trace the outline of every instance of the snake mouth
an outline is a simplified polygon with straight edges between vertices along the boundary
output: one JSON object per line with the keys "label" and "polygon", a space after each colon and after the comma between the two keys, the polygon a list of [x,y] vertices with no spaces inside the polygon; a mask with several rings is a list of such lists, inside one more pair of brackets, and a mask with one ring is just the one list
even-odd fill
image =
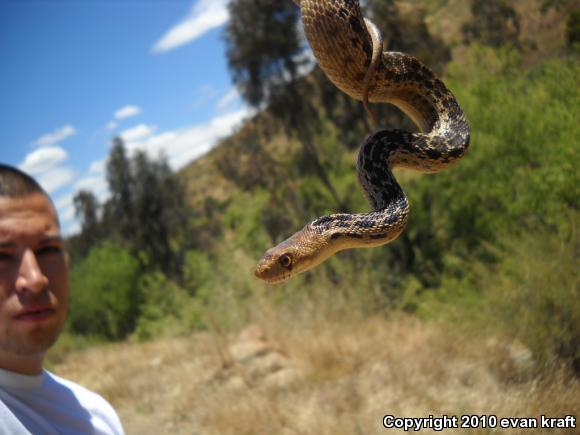
{"label": "snake mouth", "polygon": [[270,285],[276,285],[280,284],[284,282],[289,278],[287,277],[280,277],[282,278],[269,279],[263,278],[259,278],[261,279],[265,282]]}
{"label": "snake mouth", "polygon": [[290,273],[286,273],[279,275],[280,274],[273,275],[271,268],[264,267],[259,264],[255,269],[254,274],[257,278],[262,280],[271,285],[279,284],[285,281],[290,277]]}

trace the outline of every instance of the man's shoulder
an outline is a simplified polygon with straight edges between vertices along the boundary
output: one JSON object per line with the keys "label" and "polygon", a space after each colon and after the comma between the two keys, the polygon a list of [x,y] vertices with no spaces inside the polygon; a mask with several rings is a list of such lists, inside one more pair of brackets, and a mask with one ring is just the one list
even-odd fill
{"label": "man's shoulder", "polygon": [[93,419],[101,421],[101,423],[120,429],[118,433],[122,433],[122,427],[117,413],[107,400],[97,393],[73,381],[61,377],[46,371],[48,382],[47,388],[59,389],[67,393],[63,394],[72,394],[74,398],[82,407],[90,413]]}
{"label": "man's shoulder", "polygon": [[86,401],[90,402],[105,403],[110,406],[106,400],[102,396],[75,382],[45,370],[47,378],[47,388],[56,389],[63,388],[72,392],[77,399],[82,402]]}

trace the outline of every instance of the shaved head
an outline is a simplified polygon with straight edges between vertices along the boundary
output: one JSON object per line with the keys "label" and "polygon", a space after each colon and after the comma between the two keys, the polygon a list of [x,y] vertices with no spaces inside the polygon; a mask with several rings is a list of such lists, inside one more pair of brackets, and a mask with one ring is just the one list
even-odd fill
{"label": "shaved head", "polygon": [[0,197],[20,198],[35,193],[41,193],[48,197],[48,195],[35,179],[18,169],[1,163],[0,164]]}

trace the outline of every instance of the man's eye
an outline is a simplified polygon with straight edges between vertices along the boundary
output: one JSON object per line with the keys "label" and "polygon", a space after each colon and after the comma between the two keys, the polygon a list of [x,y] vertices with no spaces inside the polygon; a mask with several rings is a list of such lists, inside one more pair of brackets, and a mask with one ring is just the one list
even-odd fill
{"label": "man's eye", "polygon": [[9,261],[13,259],[13,255],[9,253],[5,252],[0,252],[0,261],[4,262]]}
{"label": "man's eye", "polygon": [[62,248],[58,246],[48,246],[38,249],[36,252],[37,255],[41,255],[58,254],[62,252]]}

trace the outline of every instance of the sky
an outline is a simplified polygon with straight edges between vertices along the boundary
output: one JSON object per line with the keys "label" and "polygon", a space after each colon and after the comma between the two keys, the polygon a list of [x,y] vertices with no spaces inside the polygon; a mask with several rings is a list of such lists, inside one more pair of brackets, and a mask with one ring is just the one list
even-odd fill
{"label": "sky", "polygon": [[145,149],[153,158],[163,151],[173,169],[177,170],[209,150],[220,138],[228,135],[250,112],[233,85],[228,71],[223,32],[229,18],[225,0],[0,0],[0,162],[19,167],[36,178],[52,197],[59,213],[63,233],[67,236],[79,231],[79,223],[74,214],[73,196],[80,189],[91,190],[102,202],[109,196],[104,173],[112,137],[122,136],[130,153]]}

